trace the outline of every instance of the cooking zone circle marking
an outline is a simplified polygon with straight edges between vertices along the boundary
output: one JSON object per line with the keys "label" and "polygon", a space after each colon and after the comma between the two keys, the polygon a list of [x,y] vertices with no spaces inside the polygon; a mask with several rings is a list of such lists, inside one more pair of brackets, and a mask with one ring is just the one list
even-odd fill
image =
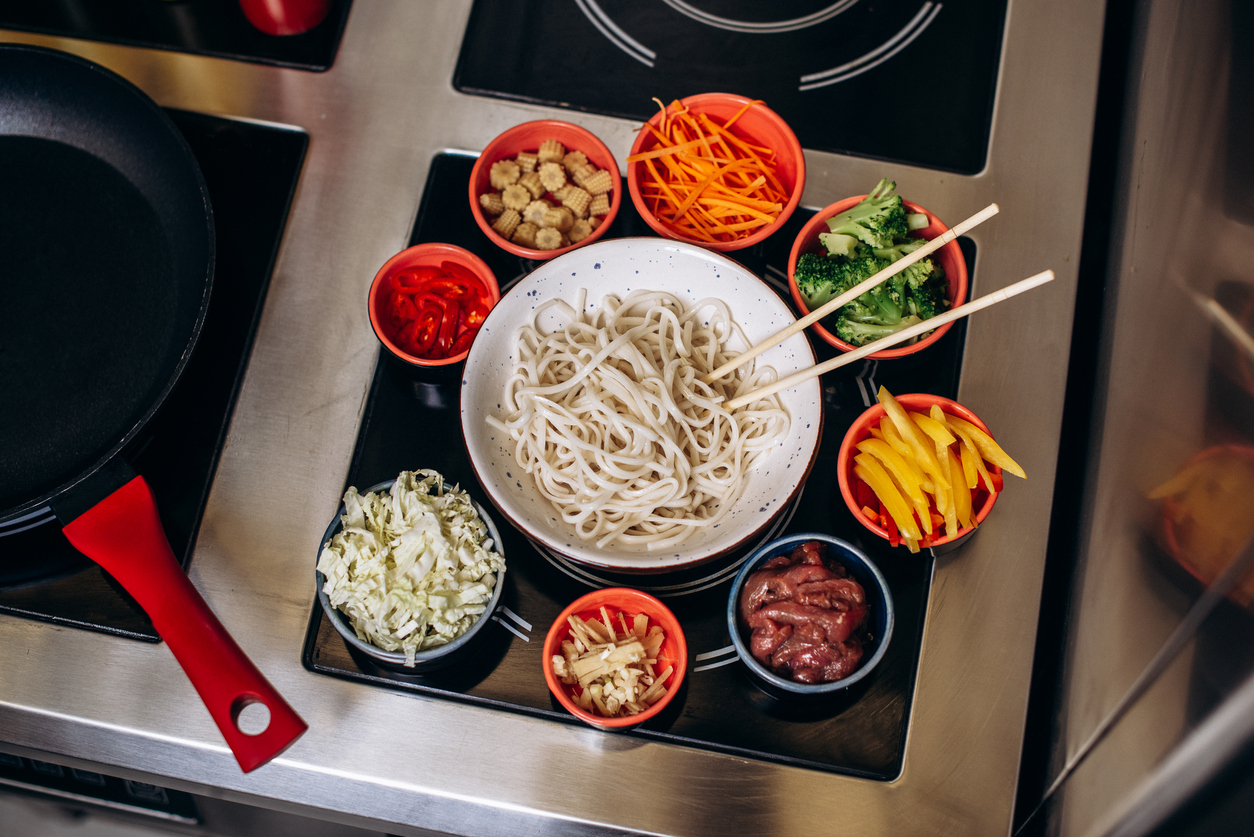
{"label": "cooking zone circle marking", "polygon": [[[907,24],[876,47],[836,67],[800,76],[798,90],[804,92],[847,81],[889,60],[911,43],[934,21],[943,5],[926,0]],[[858,0],[843,0],[811,14],[787,20],[759,22],[738,20],[713,15],[681,0],[662,0],[666,5],[685,17],[713,28],[754,35],[783,33],[807,29],[832,20],[856,4]],[[633,38],[614,22],[595,0],[575,0],[579,9],[598,31],[617,48],[635,60],[649,67],[654,67],[659,54]]]}

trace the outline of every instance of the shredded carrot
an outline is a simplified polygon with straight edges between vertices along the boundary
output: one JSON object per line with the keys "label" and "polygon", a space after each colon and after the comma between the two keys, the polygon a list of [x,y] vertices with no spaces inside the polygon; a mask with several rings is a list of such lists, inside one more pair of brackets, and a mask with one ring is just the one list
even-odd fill
{"label": "shredded carrot", "polygon": [[658,222],[679,237],[714,243],[725,243],[750,236],[775,222],[790,198],[777,173],[774,150],[753,144],[728,129],[757,101],[748,103],[722,125],[706,114],[693,114],[677,100],[667,107],[657,100],[662,111],[658,126],[647,123],[642,127],[653,137],[654,145],[627,158],[628,163],[641,163],[640,195]]}

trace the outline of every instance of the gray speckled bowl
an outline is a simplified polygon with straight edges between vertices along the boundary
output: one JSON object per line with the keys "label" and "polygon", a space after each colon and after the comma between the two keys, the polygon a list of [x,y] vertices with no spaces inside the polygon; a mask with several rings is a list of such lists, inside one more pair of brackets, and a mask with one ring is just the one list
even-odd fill
{"label": "gray speckled bowl", "polygon": [[[724,521],[694,535],[678,548],[648,552],[644,547],[616,546],[597,548],[594,542],[581,540],[539,493],[531,478],[516,465],[512,441],[484,420],[490,414],[503,419],[502,396],[514,362],[517,330],[530,320],[536,307],[557,296],[574,304],[581,288],[587,291],[587,308],[599,307],[603,296],[643,289],[667,291],[690,303],[709,297],[723,299],[753,345],[795,321],[791,310],[773,289],[733,259],[695,245],[655,238],[627,238],[598,242],[546,262],[514,286],[490,312],[467,357],[461,396],[462,430],[472,466],[498,510],[516,527],[554,552],[582,564],[629,573],[665,572],[711,560],[749,543],[796,496],[816,458],[822,429],[821,386],[817,377],[780,394],[792,423],[787,437],[751,473],[744,493]],[[772,366],[780,377],[815,364],[815,355],[805,335],[799,333],[760,356],[755,363]]]}
{"label": "gray speckled bowl", "polygon": [[[315,571],[318,599],[329,621],[349,646],[381,666],[405,673],[419,673],[437,670],[455,662],[478,643],[500,603],[505,583],[505,567],[497,573],[496,584],[486,610],[466,632],[449,643],[416,653],[413,666],[406,666],[404,652],[385,650],[358,637],[347,616],[331,604],[324,590],[325,578],[321,572]],[[498,553],[505,555],[500,535],[492,519],[479,504],[472,502],[476,511],[484,523]],[[318,552],[315,556],[315,565],[322,549],[342,527],[342,516],[346,510],[342,502],[319,543]],[[388,492],[395,481],[390,480],[370,487],[360,493]]]}

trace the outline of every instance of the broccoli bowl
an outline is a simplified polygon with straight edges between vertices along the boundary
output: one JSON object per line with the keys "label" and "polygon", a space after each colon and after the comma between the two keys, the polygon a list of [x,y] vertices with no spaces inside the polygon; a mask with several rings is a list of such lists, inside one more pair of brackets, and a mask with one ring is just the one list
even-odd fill
{"label": "broccoli bowl", "polygon": [[[948,229],[933,213],[896,195],[894,182],[885,179],[868,195],[847,198],[818,211],[802,229],[793,243],[788,270],[789,286],[794,301],[803,314],[817,308]],[[816,334],[840,351],[850,351],[943,312],[966,301],[968,278],[966,263],[957,242],[951,241],[927,258],[922,259],[811,327]],[[875,359],[893,359],[915,354],[940,340],[953,324],[949,322],[915,340],[869,355]]]}

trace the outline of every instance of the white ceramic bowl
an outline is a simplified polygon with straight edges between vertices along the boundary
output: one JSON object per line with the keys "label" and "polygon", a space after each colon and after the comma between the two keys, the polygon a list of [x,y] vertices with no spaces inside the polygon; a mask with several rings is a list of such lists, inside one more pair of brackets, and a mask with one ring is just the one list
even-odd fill
{"label": "white ceramic bowl", "polygon": [[[586,290],[588,310],[599,307],[602,297],[642,289],[668,291],[691,303],[710,296],[723,299],[750,341],[757,344],[795,320],[789,308],[769,286],[734,260],[695,245],[656,238],[628,238],[597,242],[546,262],[514,286],[490,312],[472,346],[466,362],[461,398],[462,431],[473,468],[498,510],[518,528],[553,551],[582,564],[631,573],[663,572],[707,561],[746,545],[786,508],[800,490],[817,454],[822,428],[821,387],[817,377],[780,394],[791,420],[789,433],[769,456],[753,469],[744,493],[720,526],[702,529],[677,548],[649,552],[645,547],[615,546],[597,548],[594,542],[581,540],[538,492],[530,476],[517,466],[512,442],[484,419],[491,414],[503,419],[502,396],[516,356],[516,334],[542,302],[559,297],[573,304],[581,288]],[[780,377],[815,364],[814,353],[805,335],[796,335],[758,357],[755,363],[772,366]]]}

